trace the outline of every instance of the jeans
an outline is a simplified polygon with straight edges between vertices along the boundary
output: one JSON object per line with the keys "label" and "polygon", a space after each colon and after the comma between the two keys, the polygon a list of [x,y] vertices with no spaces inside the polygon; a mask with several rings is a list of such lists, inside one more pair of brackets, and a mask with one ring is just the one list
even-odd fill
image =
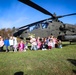
{"label": "jeans", "polygon": [[31,50],[37,50],[37,45],[32,45],[31,48]]}
{"label": "jeans", "polygon": [[14,45],[14,52],[17,52],[17,45]]}
{"label": "jeans", "polygon": [[59,48],[62,48],[62,45],[59,45]]}
{"label": "jeans", "polygon": [[6,47],[6,52],[10,51],[8,50],[8,46],[4,46]]}

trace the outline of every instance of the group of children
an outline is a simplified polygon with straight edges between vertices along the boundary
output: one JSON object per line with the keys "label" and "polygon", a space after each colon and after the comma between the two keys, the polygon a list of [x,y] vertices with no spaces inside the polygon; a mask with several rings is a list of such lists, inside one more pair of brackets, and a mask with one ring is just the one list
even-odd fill
{"label": "group of children", "polygon": [[[32,50],[51,50],[53,48],[62,48],[62,44],[61,40],[59,40],[56,38],[52,36],[53,37],[44,38],[36,37],[38,38],[30,37],[30,40],[26,40],[26,43],[20,42],[18,45],[18,49],[22,51],[26,51],[27,49]],[[21,44],[22,44],[22,45],[21,46]],[[22,48],[22,49],[21,50],[21,48]]]}
{"label": "group of children", "polygon": [[30,37],[30,41],[29,41],[31,45],[31,50],[49,50],[53,48],[62,48],[62,44],[61,40],[58,39],[52,36],[47,38],[43,38],[37,37],[39,38]]}
{"label": "group of children", "polygon": [[[62,48],[62,44],[61,40],[59,40],[56,38],[52,36],[51,37],[43,38],[37,37],[37,38],[30,36],[29,40],[26,40],[25,42],[22,40],[18,41],[16,37],[10,36],[9,40],[8,38],[7,38],[3,40],[3,39],[0,35],[0,52],[2,50],[5,45],[6,51],[7,53],[9,51],[8,47],[10,47],[10,52],[11,50],[15,52],[20,51],[20,52],[25,51],[28,49],[31,50],[51,50],[53,48]],[[2,46],[1,47],[1,45],[2,45]]]}

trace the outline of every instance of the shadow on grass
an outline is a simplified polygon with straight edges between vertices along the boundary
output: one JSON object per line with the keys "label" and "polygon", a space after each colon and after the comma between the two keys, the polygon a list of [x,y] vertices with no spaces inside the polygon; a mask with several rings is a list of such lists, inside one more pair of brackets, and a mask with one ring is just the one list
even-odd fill
{"label": "shadow on grass", "polygon": [[[66,59],[73,64],[75,67],[76,65],[76,59]],[[72,70],[74,74],[75,73],[76,75],[76,70]]]}
{"label": "shadow on grass", "polygon": [[70,45],[71,44],[63,44],[62,43],[63,47]]}
{"label": "shadow on grass", "polygon": [[0,50],[0,52],[7,52],[4,50]]}
{"label": "shadow on grass", "polygon": [[67,59],[68,61],[72,63],[72,64],[76,66],[76,59]]}
{"label": "shadow on grass", "polygon": [[71,45],[76,45],[76,43],[71,43],[73,44],[67,43],[69,44],[63,44],[62,43],[63,47]]}
{"label": "shadow on grass", "polygon": [[20,71],[15,73],[13,74],[15,75],[24,75],[24,72]]}
{"label": "shadow on grass", "polygon": [[24,72],[20,71],[13,74],[16,75],[27,75],[29,74],[24,74]]}
{"label": "shadow on grass", "polygon": [[76,70],[72,70],[73,71],[76,75]]}

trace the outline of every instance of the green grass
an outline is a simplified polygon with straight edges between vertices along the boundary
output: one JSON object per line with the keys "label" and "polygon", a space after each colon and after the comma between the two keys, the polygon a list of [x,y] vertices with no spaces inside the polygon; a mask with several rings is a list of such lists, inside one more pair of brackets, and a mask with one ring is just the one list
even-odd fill
{"label": "green grass", "polygon": [[[5,53],[7,52],[1,52],[0,55],[0,75],[16,75],[14,74],[18,72],[22,72],[25,73],[21,75],[76,75],[76,46],[75,44],[71,45],[67,45],[70,43],[64,43],[65,46],[61,49],[56,48],[51,50],[41,51],[42,50],[36,51],[31,51],[29,50],[25,52],[11,52]],[[19,75],[18,73],[17,75]]]}

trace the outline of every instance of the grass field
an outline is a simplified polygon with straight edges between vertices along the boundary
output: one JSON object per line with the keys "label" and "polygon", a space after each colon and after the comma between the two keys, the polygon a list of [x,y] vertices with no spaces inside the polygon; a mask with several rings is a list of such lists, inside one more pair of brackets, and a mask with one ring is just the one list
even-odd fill
{"label": "grass field", "polygon": [[5,53],[7,52],[1,52],[0,55],[0,75],[76,75],[76,44],[68,45],[70,43],[65,43],[62,49],[55,48],[55,49],[43,51],[40,50],[36,51],[31,51],[29,50],[25,52],[11,52]]}

